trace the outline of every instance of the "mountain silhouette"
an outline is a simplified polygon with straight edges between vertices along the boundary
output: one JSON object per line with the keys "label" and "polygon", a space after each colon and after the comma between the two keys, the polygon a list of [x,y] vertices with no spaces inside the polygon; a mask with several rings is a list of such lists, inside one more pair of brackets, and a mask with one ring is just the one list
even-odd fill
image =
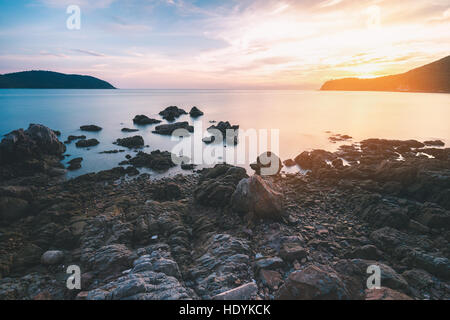
{"label": "mountain silhouette", "polygon": [[111,84],[103,80],[90,76],[70,74],[66,74],[49,71],[22,71],[24,72],[19,72],[0,75],[0,88],[21,88],[44,89],[116,89]]}
{"label": "mountain silhouette", "polygon": [[449,56],[434,62],[401,74],[387,76],[369,79],[348,78],[326,81],[321,88],[321,90],[361,91],[395,91],[418,92],[445,93],[450,93],[450,56]]}

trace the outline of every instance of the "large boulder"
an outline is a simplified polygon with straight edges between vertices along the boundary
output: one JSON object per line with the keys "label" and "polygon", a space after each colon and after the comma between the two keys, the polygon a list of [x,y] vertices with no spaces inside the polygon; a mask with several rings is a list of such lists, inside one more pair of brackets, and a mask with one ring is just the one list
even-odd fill
{"label": "large boulder", "polygon": [[129,162],[132,165],[139,168],[143,167],[158,171],[165,171],[177,165],[172,160],[175,156],[171,153],[167,151],[154,150],[150,154],[140,151],[135,157],[130,159]]}
{"label": "large boulder", "polygon": [[232,196],[231,202],[233,209],[239,212],[252,214],[255,219],[264,219],[279,220],[286,215],[283,209],[283,195],[273,189],[269,182],[266,182],[261,176],[255,175],[249,178],[241,180]]}
{"label": "large boulder", "polygon": [[284,284],[276,293],[276,299],[281,300],[344,300],[350,298],[349,294],[346,289],[344,283],[335,271],[330,268],[315,266],[317,265],[311,265],[300,271],[295,271],[290,274]]}
{"label": "large boulder", "polygon": [[[220,141],[222,140],[224,144],[232,144],[237,145],[238,143],[238,139],[239,125],[231,125],[228,121],[224,122],[225,121],[221,121],[215,125],[210,126],[207,130],[213,134],[215,135],[214,141]],[[217,139],[220,138],[222,139]]]}
{"label": "large boulder", "polygon": [[47,156],[53,156],[60,157],[66,150],[65,145],[59,141],[54,131],[40,124],[30,124],[28,130],[19,129],[11,132],[4,137],[0,144],[0,163],[5,164],[15,163],[33,159],[41,159]]}
{"label": "large boulder", "polygon": [[192,107],[189,113],[191,117],[195,118],[203,115],[204,113],[201,111],[195,106],[193,107]]}
{"label": "large boulder", "polygon": [[82,125],[84,126],[80,126],[80,130],[82,131],[93,132],[97,132],[102,130],[102,128],[96,125]]}

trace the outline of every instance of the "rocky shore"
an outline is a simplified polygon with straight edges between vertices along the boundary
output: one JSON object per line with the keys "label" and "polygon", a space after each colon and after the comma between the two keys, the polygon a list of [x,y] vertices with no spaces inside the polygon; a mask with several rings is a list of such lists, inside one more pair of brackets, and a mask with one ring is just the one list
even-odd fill
{"label": "rocky shore", "polygon": [[[371,139],[344,146],[334,153],[321,150],[301,153],[296,158],[283,161],[285,165],[298,165],[309,173],[284,174],[282,170],[273,176],[248,175],[244,169],[222,164],[190,174],[155,180],[147,174],[139,174],[135,166],[165,169],[172,166],[169,152],[140,153],[128,162],[129,166],[84,175],[68,181],[63,179],[64,169],[60,162],[65,147],[52,130],[40,125],[31,125],[27,130],[18,130],[8,134],[0,144],[0,299],[77,299],[81,300],[138,299],[450,299],[450,149],[437,142],[425,144],[414,140],[404,141]],[[66,286],[68,265],[78,265],[81,270],[81,290],[69,290]],[[367,289],[367,267],[377,265],[381,270],[381,289]]]}

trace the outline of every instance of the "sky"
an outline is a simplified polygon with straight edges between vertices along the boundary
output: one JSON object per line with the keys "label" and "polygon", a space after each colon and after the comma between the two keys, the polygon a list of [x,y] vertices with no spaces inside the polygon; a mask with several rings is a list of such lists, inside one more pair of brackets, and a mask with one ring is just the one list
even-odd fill
{"label": "sky", "polygon": [[[450,55],[450,0],[182,0],[0,0],[0,73],[34,70],[51,70],[65,73],[88,74],[108,81],[118,88],[217,89],[318,89],[325,80],[346,77],[373,77],[403,72]],[[69,29],[66,24],[71,15],[66,8],[76,4],[80,10],[80,29]]]}

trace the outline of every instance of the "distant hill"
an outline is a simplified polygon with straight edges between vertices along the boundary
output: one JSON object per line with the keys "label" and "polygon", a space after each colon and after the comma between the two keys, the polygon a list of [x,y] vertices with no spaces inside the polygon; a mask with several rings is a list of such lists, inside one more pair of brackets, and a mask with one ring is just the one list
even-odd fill
{"label": "distant hill", "polygon": [[44,89],[115,89],[111,84],[107,82],[94,77],[82,75],[66,74],[48,71],[25,71],[23,72],[12,73],[0,75],[0,88],[21,88]]}
{"label": "distant hill", "polygon": [[321,90],[363,91],[396,91],[419,92],[446,93],[450,93],[450,55],[442,59],[426,65],[401,74],[370,79],[348,78],[327,81],[321,88]]}

